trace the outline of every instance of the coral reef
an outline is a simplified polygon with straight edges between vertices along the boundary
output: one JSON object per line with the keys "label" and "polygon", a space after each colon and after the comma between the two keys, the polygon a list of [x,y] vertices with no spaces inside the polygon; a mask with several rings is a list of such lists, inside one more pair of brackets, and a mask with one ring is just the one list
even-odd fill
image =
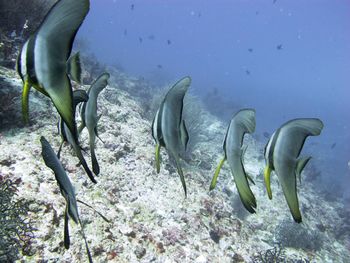
{"label": "coral reef", "polygon": [[[29,212],[30,201],[23,199],[16,200],[14,197],[17,191],[17,187],[20,183],[20,179],[13,181],[7,178],[2,177],[0,173],[0,262],[12,262],[18,258],[19,254],[19,250],[21,250],[23,255],[31,255],[31,244],[34,234],[33,222],[27,218],[28,210]],[[0,165],[7,165],[11,163],[2,162]]]}
{"label": "coral reef", "polygon": [[[216,189],[209,193],[208,188],[217,163],[222,156],[222,141],[227,125],[197,105],[195,99],[191,100],[192,107],[200,109],[201,117],[197,142],[185,158],[187,163],[183,168],[188,186],[188,198],[184,199],[176,170],[169,165],[167,155],[163,154],[160,174],[155,173],[154,146],[150,128],[151,123],[145,101],[133,93],[148,94],[149,98],[155,96],[154,89],[147,90],[147,83],[137,78],[130,77],[116,69],[107,69],[111,74],[110,83],[98,98],[100,119],[98,128],[102,141],[96,141],[96,151],[101,170],[97,185],[91,184],[70,147],[64,147],[61,154],[61,160],[75,187],[77,198],[87,203],[103,213],[112,223],[106,222],[86,207],[79,205],[79,212],[82,216],[89,245],[94,262],[252,262],[259,251],[263,254],[274,246],[276,237],[286,237],[291,230],[290,225],[304,229],[314,237],[321,237],[322,245],[315,243],[297,248],[283,244],[283,254],[289,260],[307,259],[313,262],[350,262],[348,236],[340,234],[339,226],[346,231],[348,224],[347,213],[339,213],[345,207],[337,201],[327,201],[314,189],[313,182],[305,180],[299,188],[300,202],[305,226],[294,223],[277,180],[272,179],[273,199],[268,201],[263,183],[262,171],[264,164],[260,157],[264,146],[252,137],[245,138],[244,144],[249,145],[244,158],[245,170],[257,183],[251,187],[258,201],[257,214],[249,214],[242,207],[228,166],[223,166]],[[36,200],[30,205],[36,212],[27,214],[27,220],[33,220],[36,231],[32,244],[34,255],[28,255],[19,250],[19,259],[26,262],[54,261],[71,262],[80,262],[86,259],[84,243],[79,232],[79,226],[70,225],[72,245],[69,250],[64,250],[62,229],[64,200],[60,194],[53,174],[43,163],[39,138],[45,136],[56,151],[60,143],[56,126],[58,115],[49,100],[40,94],[31,91],[29,112],[31,124],[24,126],[21,122],[20,96],[11,98],[13,102],[5,112],[0,132],[0,165],[2,175],[21,180],[17,187],[17,199]],[[21,83],[13,70],[0,67],[2,87],[17,94],[21,93]],[[88,144],[88,131],[82,131],[81,142],[84,149]],[[6,118],[10,112],[15,112],[14,117]],[[96,65],[96,73],[104,65]]]}

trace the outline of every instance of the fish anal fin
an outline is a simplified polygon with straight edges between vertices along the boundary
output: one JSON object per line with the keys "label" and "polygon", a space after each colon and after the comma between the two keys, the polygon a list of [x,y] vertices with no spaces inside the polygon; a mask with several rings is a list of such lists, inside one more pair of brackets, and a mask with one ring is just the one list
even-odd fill
{"label": "fish anal fin", "polygon": [[298,176],[299,180],[300,184],[301,182],[301,175],[302,171],[305,167],[308,162],[309,162],[312,157],[310,156],[306,156],[308,157],[302,157],[297,160],[296,169],[296,175]]}
{"label": "fish anal fin", "polygon": [[224,156],[220,162],[216,169],[210,185],[209,191],[213,190],[216,187],[217,181],[218,176],[223,165],[226,159],[226,156]]}

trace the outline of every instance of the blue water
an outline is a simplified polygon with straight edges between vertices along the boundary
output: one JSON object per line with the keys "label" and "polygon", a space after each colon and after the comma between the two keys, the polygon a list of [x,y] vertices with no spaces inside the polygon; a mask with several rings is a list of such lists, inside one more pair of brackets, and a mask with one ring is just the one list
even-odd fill
{"label": "blue water", "polygon": [[[171,1],[152,0],[148,1],[91,0],[91,9],[78,34],[79,42],[96,55],[99,60],[121,68],[129,74],[142,77],[158,84],[168,84],[185,75],[192,75],[193,83],[191,89],[193,94],[206,98],[204,102],[219,106],[222,99],[227,102],[218,115],[227,121],[238,107],[254,107],[257,112],[257,134],[271,133],[287,120],[298,117],[317,117],[323,120],[325,127],[320,137],[309,138],[304,148],[306,152],[311,152],[314,158],[312,162],[322,173],[325,186],[337,184],[345,194],[344,186],[349,184],[350,137],[349,126],[350,94],[349,90],[350,76],[350,6],[348,1],[327,1],[323,0],[303,1],[223,1],[189,1],[185,0]],[[219,96],[214,98],[208,95],[214,92]],[[268,140],[261,136],[263,142]]]}

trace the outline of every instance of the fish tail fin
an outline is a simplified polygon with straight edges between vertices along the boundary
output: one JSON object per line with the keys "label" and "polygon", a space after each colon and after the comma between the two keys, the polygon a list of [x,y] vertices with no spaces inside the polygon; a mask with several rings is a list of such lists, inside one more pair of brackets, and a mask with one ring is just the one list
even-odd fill
{"label": "fish tail fin", "polygon": [[88,207],[98,214],[99,215],[100,215],[102,219],[108,223],[112,222],[108,219],[94,208],[90,205],[78,199],[77,198],[77,202],[81,203]]}
{"label": "fish tail fin", "polygon": [[220,162],[215,171],[215,173],[212,179],[210,186],[209,191],[213,190],[216,186],[217,182],[217,179],[221,169],[226,159],[226,156],[224,156],[224,157]]}
{"label": "fish tail fin", "polygon": [[29,122],[29,104],[28,106],[29,100],[29,93],[31,85],[30,84],[28,80],[25,80],[24,82],[22,96],[22,111],[23,119],[26,124]]}
{"label": "fish tail fin", "polygon": [[64,217],[64,245],[66,249],[69,249],[70,245],[69,231],[69,227],[68,223],[69,219],[68,212],[68,205],[67,203],[65,212]]}
{"label": "fish tail fin", "polygon": [[96,175],[99,175],[100,171],[100,169],[95,152],[95,137],[94,130],[91,134],[90,132],[90,147],[91,159],[92,163],[93,171]]}
{"label": "fish tail fin", "polygon": [[79,83],[81,83],[81,74],[82,72],[80,58],[80,54],[78,51],[77,53],[70,57],[68,61],[67,62],[67,72],[71,77],[73,80]]}
{"label": "fish tail fin", "polygon": [[97,183],[97,182],[94,177],[86,162],[86,161],[81,151],[80,145],[76,142],[74,142],[72,146],[79,160],[83,167],[90,179],[93,183]]}
{"label": "fish tail fin", "polygon": [[160,169],[160,146],[161,148],[160,144],[157,144],[156,147],[155,155],[156,163],[156,170],[159,175]]}
{"label": "fish tail fin", "polygon": [[81,226],[81,230],[82,236],[84,240],[87,253],[89,261],[89,263],[90,263],[94,262],[92,261],[92,257],[90,251],[90,249],[89,249],[86,237],[84,229],[84,225],[82,223],[80,219],[79,218],[79,222]]}
{"label": "fish tail fin", "polygon": [[264,171],[264,179],[267,192],[269,199],[272,199],[271,182],[270,180],[271,174],[271,168],[268,166],[267,165]]}
{"label": "fish tail fin", "polygon": [[175,158],[175,160],[177,168],[178,174],[179,174],[183,189],[184,189],[185,197],[186,199],[187,197],[187,189],[185,179],[184,177],[182,168],[181,168],[179,159],[176,155]]}

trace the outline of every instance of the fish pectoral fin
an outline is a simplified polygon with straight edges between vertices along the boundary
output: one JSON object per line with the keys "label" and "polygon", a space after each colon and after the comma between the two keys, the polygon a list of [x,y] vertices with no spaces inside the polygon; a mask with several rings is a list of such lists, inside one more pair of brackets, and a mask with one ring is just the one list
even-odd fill
{"label": "fish pectoral fin", "polygon": [[29,122],[29,104],[28,106],[29,100],[29,93],[31,86],[31,85],[28,80],[25,80],[23,87],[22,98],[22,111],[23,119],[26,124]]}
{"label": "fish pectoral fin", "polygon": [[81,123],[78,129],[78,134],[80,135],[83,129],[86,127],[84,122],[81,122]]}
{"label": "fish pectoral fin", "polygon": [[77,53],[70,57],[68,61],[67,62],[67,72],[71,77],[72,79],[78,83],[81,83],[81,74],[82,72],[80,58],[80,54],[78,51]]}
{"label": "fish pectoral fin", "polygon": [[157,143],[155,153],[156,169],[156,170],[159,175],[160,169],[160,147],[162,147],[158,144]]}
{"label": "fish pectoral fin", "polygon": [[108,223],[112,222],[103,215],[95,209],[90,205],[78,199],[77,198],[77,202],[81,203],[82,204],[83,204],[91,209],[95,212],[100,216],[101,216],[102,219]]}
{"label": "fish pectoral fin", "polygon": [[300,184],[301,182],[301,175],[302,171],[305,167],[308,162],[309,162],[312,157],[310,156],[306,156],[308,157],[302,157],[297,160],[296,169],[296,175],[298,176],[299,180]]}
{"label": "fish pectoral fin", "polygon": [[210,185],[209,191],[213,190],[216,187],[217,181],[218,176],[223,165],[226,159],[226,156],[224,156],[220,162],[216,169]]}
{"label": "fish pectoral fin", "polygon": [[255,184],[255,183],[251,176],[246,173],[246,176],[249,182],[251,182],[254,186]]}
{"label": "fish pectoral fin", "polygon": [[60,159],[60,154],[62,149],[63,143],[64,145],[64,141],[63,139],[60,145],[59,149],[57,153],[57,158]]}
{"label": "fish pectoral fin", "polygon": [[246,151],[248,147],[248,145],[244,145],[246,146],[242,146],[241,149],[241,159],[243,165],[244,163],[244,158]]}
{"label": "fish pectoral fin", "polygon": [[98,139],[104,144],[106,143],[100,138],[100,137],[97,130],[97,125],[94,129],[95,134]]}
{"label": "fish pectoral fin", "polygon": [[189,137],[185,122],[186,121],[182,120],[180,128],[180,138],[183,145],[186,151],[187,148],[187,146],[189,139]]}
{"label": "fish pectoral fin", "polygon": [[187,197],[187,189],[185,180],[182,169],[180,165],[180,161],[178,157],[174,155],[177,168],[178,174],[179,174],[183,189],[184,189],[185,197],[186,199]]}
{"label": "fish pectoral fin", "polygon": [[271,174],[271,168],[268,166],[267,165],[264,171],[264,179],[267,192],[269,199],[272,199],[271,182],[270,180]]}
{"label": "fish pectoral fin", "polygon": [[69,231],[69,227],[68,223],[69,219],[68,212],[68,205],[67,203],[65,212],[64,217],[64,245],[66,249],[69,249],[70,245]]}

